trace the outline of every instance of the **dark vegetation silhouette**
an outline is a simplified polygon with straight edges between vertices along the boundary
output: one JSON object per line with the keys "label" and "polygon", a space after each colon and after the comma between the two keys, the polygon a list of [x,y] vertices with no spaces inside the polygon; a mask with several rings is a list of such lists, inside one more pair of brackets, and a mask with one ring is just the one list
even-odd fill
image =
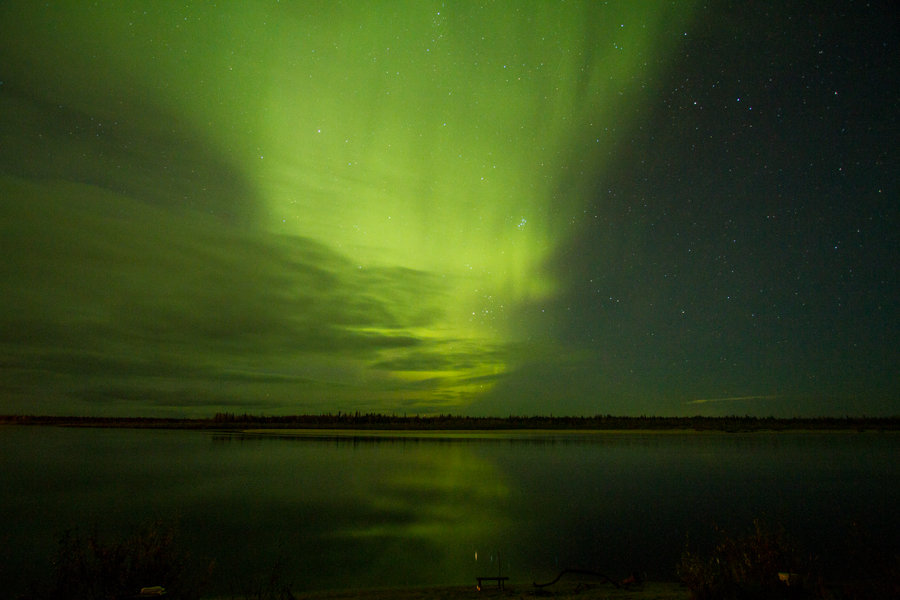
{"label": "dark vegetation silhouette", "polygon": [[[144,588],[160,587],[163,592],[159,597],[174,600],[196,600],[209,596],[213,576],[217,576],[214,559],[201,559],[192,555],[181,543],[176,526],[158,521],[146,524],[133,533],[121,538],[101,537],[95,530],[85,534],[77,530],[67,530],[59,536],[57,550],[52,562],[54,573],[45,580],[31,582],[27,593],[20,595],[20,600],[47,600],[64,598],[68,600],[112,600],[156,596],[140,594]],[[230,592],[224,595],[220,590],[212,595],[236,600],[294,600],[291,580],[285,572],[284,560],[277,560],[268,571],[241,579],[230,580]]]}
{"label": "dark vegetation silhouette", "polygon": [[720,540],[708,555],[686,547],[677,568],[678,576],[687,586],[695,600],[719,600],[797,598],[816,598],[812,591],[817,587],[812,560],[803,555],[782,529],[773,529],[756,520],[750,532],[739,536],[730,536],[719,530]]}
{"label": "dark vegetation silhouette", "polygon": [[[676,572],[694,600],[820,599],[825,600],[874,600],[900,598],[900,556],[896,548],[888,552],[872,546],[865,532],[855,526],[845,543],[846,555],[841,557],[843,568],[839,574],[825,572],[816,556],[808,553],[781,527],[755,520],[748,531],[735,536],[719,530],[719,539],[712,550],[704,552],[686,545]],[[175,600],[197,600],[204,597],[215,574],[215,561],[192,556],[180,543],[177,528],[161,522],[153,522],[120,539],[101,538],[95,531],[87,534],[69,530],[60,535],[51,576],[32,583],[28,592],[18,598],[38,600],[64,598],[71,600],[101,600],[139,597],[141,588],[159,585],[165,588],[164,598]],[[295,600],[293,582],[285,571],[284,561],[277,559],[270,570],[241,580],[231,579],[229,593],[216,592],[215,596],[243,600]],[[541,589],[553,583],[537,585],[537,594],[547,594]],[[579,574],[578,569],[562,572]],[[639,591],[640,581],[632,583]]]}
{"label": "dark vegetation silhouette", "polygon": [[230,586],[231,590],[229,598],[236,600],[295,600],[293,579],[286,572],[284,558],[277,558],[268,570],[243,579],[233,579]]}
{"label": "dark vegetation silhouette", "polygon": [[136,597],[142,589],[161,585],[165,590],[165,597],[174,600],[195,600],[200,598],[204,585],[208,582],[214,562],[196,559],[179,543],[176,527],[160,522],[153,522],[122,539],[104,539],[95,531],[85,535],[76,530],[65,531],[59,538],[57,552],[53,560],[55,573],[49,589],[41,589],[36,582],[29,597],[35,598],[65,598],[69,600],[94,600]]}
{"label": "dark vegetation silhouette", "polygon": [[740,416],[713,417],[699,416],[686,417],[628,416],[599,415],[593,416],[533,416],[479,417],[451,415],[403,416],[369,413],[357,413],[286,415],[270,416],[219,412],[212,418],[187,419],[139,417],[98,417],[19,415],[0,416],[0,425],[44,425],[67,426],[188,429],[300,428],[418,430],[627,430],[667,431],[673,430],[733,432],[809,430],[822,431],[900,431],[900,416],[886,417],[841,417],[787,418]]}
{"label": "dark vegetation silhouette", "polygon": [[774,599],[875,600],[900,598],[900,554],[896,548],[889,550],[875,548],[866,534],[855,525],[845,543],[839,572],[828,572],[823,566],[819,557],[806,551],[781,526],[774,527],[756,519],[749,531],[739,535],[732,535],[720,530],[718,542],[710,552],[704,553],[687,546],[677,567],[677,574],[689,590],[694,600],[765,600]]}

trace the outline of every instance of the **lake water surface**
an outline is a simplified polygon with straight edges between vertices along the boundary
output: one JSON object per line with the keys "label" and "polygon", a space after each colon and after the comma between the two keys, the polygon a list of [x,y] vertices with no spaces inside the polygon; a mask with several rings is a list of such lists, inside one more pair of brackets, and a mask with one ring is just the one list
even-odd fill
{"label": "lake water surface", "polygon": [[278,561],[297,589],[472,584],[475,576],[502,573],[515,581],[549,580],[565,567],[591,568],[619,578],[637,570],[652,578],[671,579],[687,538],[699,546],[712,543],[715,525],[737,533],[748,529],[756,517],[781,526],[807,550],[837,564],[852,523],[859,523],[875,546],[895,552],[900,538],[900,484],[897,466],[900,435],[872,433],[723,434],[707,433],[541,433],[435,434],[395,438],[367,437],[248,435],[194,431],[0,427],[0,576],[8,590],[23,589],[27,581],[49,576],[58,538],[68,528],[122,538],[138,526],[160,519],[174,524],[195,555],[215,558],[218,591],[233,589],[236,580],[267,572]]}

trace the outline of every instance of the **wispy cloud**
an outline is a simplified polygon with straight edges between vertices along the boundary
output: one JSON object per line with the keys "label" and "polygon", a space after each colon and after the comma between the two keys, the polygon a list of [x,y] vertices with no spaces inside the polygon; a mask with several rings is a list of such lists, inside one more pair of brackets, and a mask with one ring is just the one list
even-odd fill
{"label": "wispy cloud", "polygon": [[777,395],[751,395],[749,396],[738,396],[714,398],[694,399],[696,400],[687,401],[686,404],[700,404],[724,402],[754,400],[768,400],[777,398]]}

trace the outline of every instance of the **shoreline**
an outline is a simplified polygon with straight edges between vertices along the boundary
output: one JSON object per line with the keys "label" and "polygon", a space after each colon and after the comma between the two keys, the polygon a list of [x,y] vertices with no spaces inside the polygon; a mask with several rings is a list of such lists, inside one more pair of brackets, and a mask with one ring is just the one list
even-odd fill
{"label": "shoreline", "polygon": [[525,435],[552,434],[607,434],[774,433],[822,432],[827,433],[887,433],[900,431],[900,416],[884,417],[852,417],[788,418],[736,416],[714,417],[623,417],[610,415],[589,417],[472,417],[447,415],[423,417],[415,416],[327,414],[318,415],[270,416],[220,414],[212,418],[103,417],[91,416],[17,415],[0,415],[0,426],[48,426],[98,428],[200,430],[249,434],[276,433],[287,435],[333,435],[337,432],[347,432],[340,435],[401,437],[437,433],[450,437],[477,434],[483,435],[504,433]]}
{"label": "shoreline", "polygon": [[527,583],[510,583],[502,590],[489,585],[479,592],[474,582],[471,586],[434,586],[310,591],[292,594],[296,600],[471,600],[491,598],[519,599],[542,598],[557,598],[563,600],[597,600],[601,599],[618,600],[688,600],[691,594],[683,584],[675,582],[645,582],[633,586],[617,588],[607,583],[570,581],[560,583],[548,588],[539,588]]}

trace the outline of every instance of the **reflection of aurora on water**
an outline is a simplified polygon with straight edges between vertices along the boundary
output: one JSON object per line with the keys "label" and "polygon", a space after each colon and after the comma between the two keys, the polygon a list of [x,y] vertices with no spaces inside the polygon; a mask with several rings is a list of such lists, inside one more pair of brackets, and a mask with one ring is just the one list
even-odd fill
{"label": "reflection of aurora on water", "polygon": [[872,532],[872,547],[888,557],[900,530],[898,478],[891,476],[898,440],[894,435],[833,433],[673,434],[614,433],[535,443],[475,439],[363,442],[213,434],[209,432],[45,427],[7,427],[0,436],[0,510],[18,516],[5,524],[4,560],[10,593],[26,592],[25,582],[46,579],[60,532],[73,525],[84,532],[95,525],[102,538],[118,539],[151,516],[175,523],[194,557],[217,561],[209,595],[222,598],[279,564],[297,590],[417,585],[467,585],[474,592],[475,577],[496,575],[498,552],[502,557],[502,571],[518,589],[551,580],[567,567],[583,567],[622,579],[636,569],[652,579],[671,579],[687,538],[698,547],[715,544],[715,525],[728,531],[742,531],[763,513],[838,569],[847,551],[848,525]]}
{"label": "reflection of aurora on water", "polygon": [[[82,373],[80,397],[145,398],[159,406],[209,402],[209,381],[232,380],[227,392],[237,400],[273,407],[290,397],[313,407],[346,403],[373,409],[460,410],[507,372],[532,334],[520,308],[555,298],[559,283],[546,264],[558,245],[574,233],[588,192],[582,169],[596,164],[628,130],[640,81],[651,77],[686,20],[686,10],[652,3],[528,3],[442,6],[422,2],[344,7],[331,2],[316,7],[248,2],[226,8],[197,3],[163,7],[128,1],[100,9],[68,7],[52,13],[28,4],[14,20],[32,23],[26,35],[8,31],[0,48],[19,57],[5,87],[48,103],[34,109],[18,98],[9,107],[36,120],[74,121],[68,136],[54,132],[55,170],[35,174],[80,183],[63,191],[79,201],[78,234],[70,235],[70,249],[86,263],[87,284],[76,293],[61,287],[56,277],[40,280],[38,297],[59,297],[106,331],[90,356],[73,356],[70,363],[125,361],[106,375]],[[29,196],[36,211],[14,215],[38,229],[40,214],[66,212],[57,202],[58,185],[5,180],[5,191]],[[144,354],[176,358],[189,377],[150,374]],[[105,249],[104,266],[91,265],[98,241],[114,233],[121,243]],[[108,299],[125,297],[133,308],[129,323]],[[42,319],[63,319],[50,304]],[[56,222],[37,237],[51,239]],[[49,109],[51,99],[65,96],[65,103]],[[176,334],[153,324],[171,322]],[[104,271],[91,286],[94,268]]]}
{"label": "reflection of aurora on water", "polygon": [[381,549],[366,567],[375,578],[380,573],[397,569],[398,557],[419,553],[428,557],[428,569],[441,574],[475,575],[474,569],[479,568],[477,554],[478,548],[492,549],[503,543],[504,532],[508,529],[510,516],[505,508],[508,501],[509,491],[503,476],[494,465],[465,443],[424,442],[415,446],[415,452],[401,451],[408,442],[383,442],[375,444],[380,454],[392,454],[391,445],[398,444],[400,463],[380,474],[375,481],[369,482],[366,496],[367,518],[359,527],[333,532],[336,538],[377,545]]}

